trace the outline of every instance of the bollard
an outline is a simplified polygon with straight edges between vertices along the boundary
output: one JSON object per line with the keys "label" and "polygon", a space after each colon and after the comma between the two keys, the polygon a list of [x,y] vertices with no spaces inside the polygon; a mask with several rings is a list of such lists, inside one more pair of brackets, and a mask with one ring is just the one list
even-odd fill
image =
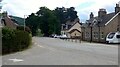
{"label": "bollard", "polygon": [[80,44],[81,43],[81,39],[79,39]]}
{"label": "bollard", "polygon": [[77,42],[77,38],[76,37],[75,42]]}

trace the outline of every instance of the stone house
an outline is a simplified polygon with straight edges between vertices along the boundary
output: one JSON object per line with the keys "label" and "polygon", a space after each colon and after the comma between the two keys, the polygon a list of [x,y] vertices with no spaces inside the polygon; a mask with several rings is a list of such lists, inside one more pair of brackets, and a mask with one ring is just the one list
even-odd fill
{"label": "stone house", "polygon": [[66,24],[62,24],[61,36],[62,35],[66,35],[70,38],[71,37],[81,37],[81,23],[80,23],[78,18],[73,21],[74,22],[67,21]]}
{"label": "stone house", "polygon": [[108,33],[113,32],[120,31],[120,5],[118,4],[116,4],[115,8],[115,12],[114,12],[107,14],[107,13],[106,9],[99,9],[98,14],[98,16],[94,17],[94,15],[91,11],[90,18],[89,20],[86,20],[86,23],[82,24],[82,28],[81,26],[82,32],[82,39],[88,41],[101,42],[105,42],[106,37]]}

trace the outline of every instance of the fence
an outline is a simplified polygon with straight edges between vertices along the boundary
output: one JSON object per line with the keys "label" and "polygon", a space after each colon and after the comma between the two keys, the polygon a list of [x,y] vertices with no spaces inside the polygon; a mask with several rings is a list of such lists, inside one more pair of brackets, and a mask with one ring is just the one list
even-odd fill
{"label": "fence", "polygon": [[79,36],[73,36],[75,37],[65,38],[59,38],[67,41],[75,42],[77,42],[81,43],[81,37]]}

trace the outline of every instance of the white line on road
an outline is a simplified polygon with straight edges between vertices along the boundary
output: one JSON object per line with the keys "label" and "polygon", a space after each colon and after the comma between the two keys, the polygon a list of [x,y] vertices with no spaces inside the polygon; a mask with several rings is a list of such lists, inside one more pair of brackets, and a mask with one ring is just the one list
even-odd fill
{"label": "white line on road", "polygon": [[39,47],[44,48],[44,47],[36,43],[34,44],[37,45]]}
{"label": "white line on road", "polygon": [[42,46],[37,44],[38,47],[45,48]]}
{"label": "white line on road", "polygon": [[[42,48],[46,48],[46,47],[40,45],[36,43],[35,43],[37,46]],[[52,50],[50,51],[55,51],[55,49],[53,48],[47,47],[47,49]]]}
{"label": "white line on road", "polygon": [[25,60],[19,59],[13,58],[15,59],[9,59],[10,61],[17,62],[21,62]]}

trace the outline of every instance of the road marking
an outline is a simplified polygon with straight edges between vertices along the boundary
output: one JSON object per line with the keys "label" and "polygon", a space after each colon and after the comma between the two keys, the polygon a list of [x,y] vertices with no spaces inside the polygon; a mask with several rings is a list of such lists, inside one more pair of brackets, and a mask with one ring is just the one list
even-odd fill
{"label": "road marking", "polygon": [[114,64],[118,65],[118,62],[113,61],[109,61],[110,63],[114,63]]}
{"label": "road marking", "polygon": [[44,48],[44,47],[36,43],[37,46],[43,48]]}
{"label": "road marking", "polygon": [[42,48],[44,48],[44,47],[40,45],[36,45]]}
{"label": "road marking", "polygon": [[19,59],[13,58],[15,59],[9,59],[10,61],[17,62],[21,62],[25,60]]}
{"label": "road marking", "polygon": [[36,43],[34,44],[37,45],[39,47],[44,48],[44,47]]}
{"label": "road marking", "polygon": [[37,43],[34,44],[37,45]]}

